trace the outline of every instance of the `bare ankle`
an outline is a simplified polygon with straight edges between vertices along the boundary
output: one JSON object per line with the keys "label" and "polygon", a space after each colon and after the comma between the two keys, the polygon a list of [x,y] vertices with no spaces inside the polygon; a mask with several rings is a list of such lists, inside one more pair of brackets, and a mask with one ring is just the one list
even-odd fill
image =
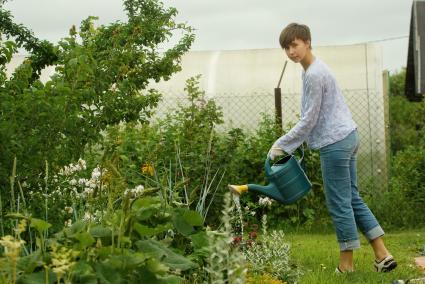
{"label": "bare ankle", "polygon": [[371,240],[371,245],[374,251],[375,257],[378,262],[385,258],[386,257],[390,254],[386,248],[383,241],[381,237],[378,237],[378,238],[372,241]]}

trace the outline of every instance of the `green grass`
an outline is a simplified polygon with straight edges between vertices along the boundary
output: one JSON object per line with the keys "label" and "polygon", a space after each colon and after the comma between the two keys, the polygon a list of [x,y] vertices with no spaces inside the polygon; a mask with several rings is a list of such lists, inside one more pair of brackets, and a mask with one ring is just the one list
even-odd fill
{"label": "green grass", "polygon": [[387,273],[378,273],[374,271],[373,264],[374,257],[372,249],[364,237],[361,240],[361,248],[354,252],[354,258],[355,272],[347,275],[336,275],[334,272],[339,260],[339,253],[338,246],[335,235],[330,233],[319,234],[309,233],[295,233],[291,232],[286,234],[286,238],[292,245],[291,253],[293,261],[300,267],[304,274],[300,279],[299,283],[311,284],[316,283],[389,283],[396,279],[404,279],[404,280],[421,276],[421,271],[414,266],[414,257],[417,257],[425,244],[425,230],[410,230],[402,232],[387,233],[384,238],[387,247],[398,263],[398,267],[394,271]]}

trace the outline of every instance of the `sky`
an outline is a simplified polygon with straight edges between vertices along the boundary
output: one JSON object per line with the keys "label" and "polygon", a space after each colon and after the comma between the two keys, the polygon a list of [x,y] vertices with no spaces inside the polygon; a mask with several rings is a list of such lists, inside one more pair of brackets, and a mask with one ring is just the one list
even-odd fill
{"label": "sky", "polygon": [[[279,33],[288,23],[295,22],[306,24],[311,28],[313,46],[342,45],[374,41],[382,47],[383,61],[383,68],[393,72],[399,70],[406,65],[412,0],[359,0],[353,1],[331,0],[294,0],[290,1],[280,0],[163,0],[164,5],[175,7],[179,12],[176,21],[186,22],[196,29],[196,39],[191,50],[224,50],[247,49],[280,48],[278,41]],[[121,0],[10,0],[3,6],[11,11],[17,23],[21,23],[32,30],[37,37],[55,42],[66,36],[71,25],[77,25],[88,16],[99,16],[99,24],[105,24],[118,20],[124,21],[126,17]]]}

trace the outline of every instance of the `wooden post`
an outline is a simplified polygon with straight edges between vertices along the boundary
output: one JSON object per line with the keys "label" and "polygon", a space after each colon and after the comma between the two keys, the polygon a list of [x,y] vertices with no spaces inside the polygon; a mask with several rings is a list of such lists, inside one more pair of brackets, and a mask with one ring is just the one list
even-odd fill
{"label": "wooden post", "polygon": [[282,113],[281,94],[281,90],[280,88],[276,88],[274,89],[275,101],[275,121],[279,128],[279,130],[282,130]]}
{"label": "wooden post", "polygon": [[274,89],[275,101],[275,119],[280,131],[284,130],[283,129],[282,122],[282,99],[281,90],[280,86],[283,75],[286,68],[287,62],[287,60],[286,60],[282,71],[280,77],[277,87]]}

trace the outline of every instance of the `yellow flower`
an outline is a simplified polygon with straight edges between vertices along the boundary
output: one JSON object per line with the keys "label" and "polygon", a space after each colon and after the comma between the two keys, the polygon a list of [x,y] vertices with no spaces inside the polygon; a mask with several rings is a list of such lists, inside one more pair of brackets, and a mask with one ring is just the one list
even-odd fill
{"label": "yellow flower", "polygon": [[65,247],[60,247],[55,243],[51,245],[52,250],[51,254],[52,258],[52,271],[57,275],[59,279],[66,274],[71,271],[76,262],[75,261],[76,258],[79,254],[79,252]]}
{"label": "yellow flower", "polygon": [[15,238],[9,235],[5,235],[7,236],[2,237],[0,241],[0,245],[4,246],[6,249],[15,250],[19,249],[25,242],[24,240],[15,240]]}
{"label": "yellow flower", "polygon": [[15,232],[18,234],[16,235],[19,235],[26,230],[27,221],[24,219],[22,219],[19,223],[16,229],[15,228]]}
{"label": "yellow flower", "polygon": [[266,273],[265,273],[262,275],[256,275],[250,274],[248,271],[247,279],[247,283],[250,284],[287,284],[286,280],[285,282],[284,282],[278,279],[277,279]]}
{"label": "yellow flower", "polygon": [[147,174],[151,176],[154,176],[154,168],[152,164],[146,163],[141,166],[141,171],[143,174]]}
{"label": "yellow flower", "polygon": [[[4,247],[4,256],[6,256],[12,272],[12,277],[11,282],[7,282],[10,283],[16,283],[17,269],[17,263],[19,258],[21,247],[25,242],[26,241],[16,239],[12,236],[11,235],[7,235],[2,237],[0,241],[0,245]],[[22,225],[25,222],[21,222]],[[19,230],[19,226],[18,229],[16,230]]]}

